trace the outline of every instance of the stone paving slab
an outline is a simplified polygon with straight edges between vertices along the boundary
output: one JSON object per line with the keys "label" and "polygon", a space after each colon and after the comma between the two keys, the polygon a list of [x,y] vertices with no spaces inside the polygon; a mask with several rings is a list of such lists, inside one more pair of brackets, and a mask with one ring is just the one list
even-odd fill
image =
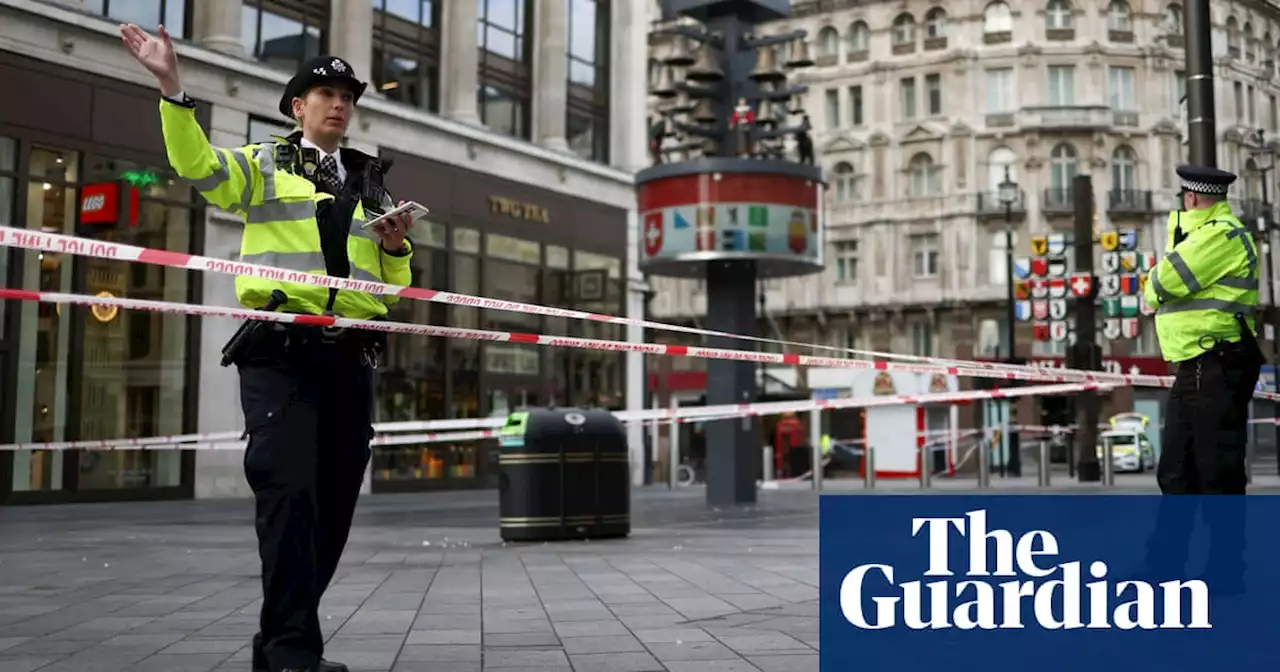
{"label": "stone paving slab", "polygon": [[[804,485],[761,491],[755,507],[708,509],[700,488],[644,488],[634,491],[632,536],[612,541],[506,544],[498,537],[496,495],[491,491],[369,496],[362,498],[344,559],[320,607],[327,657],[347,663],[354,672],[665,672],[809,672],[819,669],[817,496]],[[196,501],[0,508],[0,672],[250,672],[250,643],[261,601],[251,501]],[[1153,476],[1117,479],[1116,494],[1155,491]],[[1028,479],[1002,483],[994,478],[992,492],[1026,492]],[[1097,486],[1075,486],[1064,478],[1055,481],[1056,492],[1097,491]],[[851,496],[874,495],[837,481],[830,490]],[[908,492],[919,484],[896,483],[879,491]],[[1252,491],[1275,491],[1266,480]]]}
{"label": "stone paving slab", "polygon": [[[365,496],[361,502],[346,554],[320,608],[328,658],[346,662],[354,672],[473,672],[498,671],[615,672],[817,670],[817,500],[809,493],[768,493],[751,509],[707,510],[700,489],[636,491],[631,538],[612,541],[506,544],[497,536],[496,496],[491,492]],[[20,507],[0,510],[0,671],[150,672],[250,672],[250,640],[257,627],[260,587],[250,502],[236,500]]]}

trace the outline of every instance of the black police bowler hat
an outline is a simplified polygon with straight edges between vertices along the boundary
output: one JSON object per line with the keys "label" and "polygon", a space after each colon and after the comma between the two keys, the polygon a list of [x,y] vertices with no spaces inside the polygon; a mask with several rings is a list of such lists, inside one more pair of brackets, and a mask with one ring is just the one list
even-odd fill
{"label": "black police bowler hat", "polygon": [[356,78],[353,67],[346,60],[330,55],[321,55],[308,60],[288,83],[285,88],[279,106],[280,113],[288,118],[293,119],[291,100],[302,96],[311,88],[324,82],[343,84],[350,88],[353,94],[353,101],[358,101],[368,85]]}

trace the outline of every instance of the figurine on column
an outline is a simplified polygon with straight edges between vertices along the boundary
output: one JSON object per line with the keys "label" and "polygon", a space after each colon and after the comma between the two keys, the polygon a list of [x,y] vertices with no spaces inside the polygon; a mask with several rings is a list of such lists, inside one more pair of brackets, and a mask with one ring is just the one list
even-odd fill
{"label": "figurine on column", "polygon": [[750,135],[755,121],[755,115],[754,111],[745,98],[739,98],[730,120],[730,127],[736,131],[737,137],[737,152],[739,156],[746,156],[754,154]]}
{"label": "figurine on column", "polygon": [[663,162],[662,153],[662,147],[663,141],[666,135],[666,119],[660,115],[656,115],[649,127],[649,147],[653,166]]}
{"label": "figurine on column", "polygon": [[796,132],[795,137],[800,162],[811,165],[815,162],[813,142],[809,132],[811,125],[809,117],[806,113],[802,118],[802,124]]}

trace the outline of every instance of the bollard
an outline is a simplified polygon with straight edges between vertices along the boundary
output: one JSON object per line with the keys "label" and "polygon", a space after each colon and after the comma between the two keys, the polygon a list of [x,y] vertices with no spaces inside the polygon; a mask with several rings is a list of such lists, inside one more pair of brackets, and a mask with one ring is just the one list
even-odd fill
{"label": "bollard", "polygon": [[864,456],[863,460],[864,470],[864,489],[870,490],[874,488],[876,479],[874,453],[874,449],[870,445],[864,447]]}
{"label": "bollard", "polygon": [[1039,481],[1038,483],[1040,487],[1046,487],[1050,486],[1051,479],[1050,474],[1050,455],[1049,442],[1042,438],[1039,443],[1039,460],[1038,469]]}
{"label": "bollard", "polygon": [[762,480],[769,483],[775,479],[774,468],[773,448],[769,445],[764,445],[762,452],[763,457],[762,470]]}
{"label": "bollard", "polygon": [[811,484],[814,491],[821,492],[823,485],[823,456],[821,450],[820,439],[819,442],[814,442],[811,452]]}
{"label": "bollard", "polygon": [[977,449],[978,455],[978,488],[983,489],[990,487],[990,452],[993,446],[985,441],[981,441]]}
{"label": "bollard", "polygon": [[1103,462],[1102,467],[1103,485],[1110,487],[1114,486],[1114,465],[1113,446],[1111,441],[1103,440]]}
{"label": "bollard", "polygon": [[670,422],[669,439],[669,458],[670,462],[669,473],[669,489],[673,490],[677,488],[679,483],[680,459],[679,432],[679,427],[676,421]]}
{"label": "bollard", "polygon": [[930,488],[931,482],[932,465],[931,456],[927,445],[920,448],[919,478],[921,490]]}

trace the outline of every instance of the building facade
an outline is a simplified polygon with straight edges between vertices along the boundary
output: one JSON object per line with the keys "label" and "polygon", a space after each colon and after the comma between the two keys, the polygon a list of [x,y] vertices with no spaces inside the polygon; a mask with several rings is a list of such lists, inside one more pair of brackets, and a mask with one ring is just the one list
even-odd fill
{"label": "building facade", "polygon": [[[1186,160],[1185,59],[1181,5],[1165,1],[973,0],[967,2],[817,0],[793,2],[791,17],[764,30],[771,34],[806,29],[815,66],[804,70],[798,81],[811,87],[802,103],[812,123],[817,159],[828,175],[826,269],[811,277],[764,283],[762,330],[770,337],[870,350],[943,357],[984,358],[1007,354],[1008,284],[1004,231],[1012,226],[1015,258],[1030,256],[1030,238],[1072,232],[1072,179],[1079,174],[1091,174],[1097,231],[1136,229],[1140,248],[1163,254],[1168,213],[1177,203],[1176,165]],[[1231,197],[1237,214],[1254,219],[1267,210],[1262,197],[1276,198],[1274,159],[1254,155],[1280,133],[1279,80],[1280,10],[1265,2],[1216,2],[1211,5],[1219,166],[1242,175]],[[1137,339],[1100,339],[1106,358],[1125,368],[1165,374],[1150,318],[1144,318]],[[695,321],[704,311],[705,294],[697,281],[654,279],[658,294],[651,307],[657,319]],[[1060,363],[1068,343],[1035,339],[1030,321],[1016,324],[1016,353],[1048,363]],[[997,194],[1006,176],[1018,185],[1018,197],[1006,207]],[[1137,410],[1154,410],[1149,393],[1138,390]],[[667,45],[651,43],[651,70]],[[777,372],[796,386],[795,373]]]}
{"label": "building facade", "polygon": [[[208,207],[166,164],[153,80],[120,45],[118,24],[164,25],[177,40],[184,90],[198,101],[197,115],[214,144],[227,147],[268,140],[293,128],[274,111],[284,84],[303,60],[320,53],[341,54],[369,84],[345,145],[395,161],[387,180],[395,198],[421,201],[434,211],[431,225],[415,231],[414,286],[638,317],[643,287],[635,264],[633,172],[644,153],[643,109],[646,9],[607,0],[288,0],[0,1],[0,86],[13,98],[0,108],[0,225],[69,234],[228,259],[237,256],[242,221]],[[242,428],[237,375],[219,364],[221,348],[238,325],[234,320],[7,302],[0,313],[0,443],[51,442],[228,431]],[[638,356],[395,335],[378,371],[377,422],[504,415],[520,404],[592,404],[618,409],[640,405],[643,387]],[[241,451],[138,451],[12,450],[0,452],[0,504],[115,499],[246,496]],[[5,248],[0,249],[0,276],[8,287],[234,306],[233,277]],[[491,486],[495,478],[495,443],[464,443],[376,448],[368,479],[372,491]],[[394,320],[620,339],[639,338],[635,330],[403,300],[391,313]]]}

